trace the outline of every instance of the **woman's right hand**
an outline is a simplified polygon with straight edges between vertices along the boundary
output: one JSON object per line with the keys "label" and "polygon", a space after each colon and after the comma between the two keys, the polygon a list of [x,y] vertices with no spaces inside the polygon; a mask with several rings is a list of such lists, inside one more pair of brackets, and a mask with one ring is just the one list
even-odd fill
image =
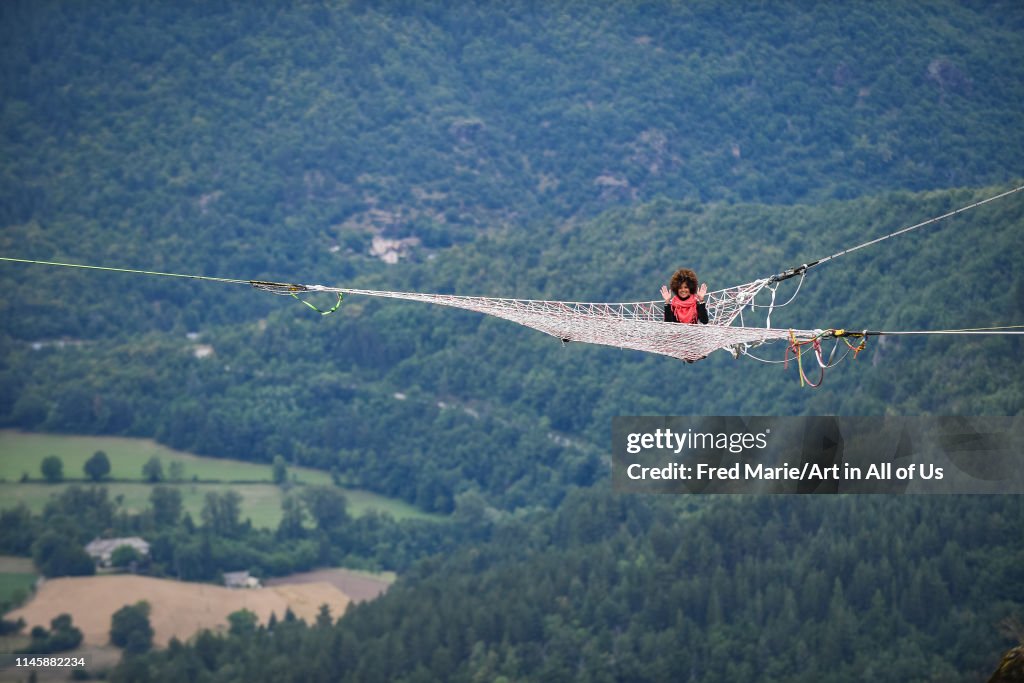
{"label": "woman's right hand", "polygon": [[666,285],[662,285],[661,290],[661,294],[666,304],[670,302],[671,298],[671,293]]}

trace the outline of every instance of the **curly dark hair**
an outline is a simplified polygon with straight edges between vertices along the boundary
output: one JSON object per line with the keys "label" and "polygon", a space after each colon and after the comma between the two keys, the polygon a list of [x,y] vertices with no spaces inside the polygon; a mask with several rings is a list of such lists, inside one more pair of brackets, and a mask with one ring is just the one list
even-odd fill
{"label": "curly dark hair", "polygon": [[669,288],[673,294],[677,295],[680,287],[685,283],[690,291],[691,295],[696,293],[698,288],[698,281],[696,273],[692,270],[687,268],[681,268],[674,273],[670,281]]}

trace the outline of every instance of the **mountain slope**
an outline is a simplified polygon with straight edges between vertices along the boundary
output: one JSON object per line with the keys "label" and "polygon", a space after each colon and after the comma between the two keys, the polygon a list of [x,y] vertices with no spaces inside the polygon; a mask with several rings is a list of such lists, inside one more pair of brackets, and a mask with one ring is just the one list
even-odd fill
{"label": "mountain slope", "polygon": [[[79,346],[31,348],[30,343],[53,319],[17,297],[8,304],[5,329],[23,331],[4,340],[3,422],[27,429],[145,434],[196,452],[268,461],[278,454],[298,463],[342,470],[355,483],[437,510],[451,510],[459,493],[478,489],[499,506],[552,505],[571,487],[601,480],[612,416],[634,414],[1017,414],[1022,404],[1017,338],[872,338],[866,351],[832,369],[819,390],[800,389],[794,367],[782,368],[782,345],[759,347],[754,354],[775,364],[716,353],[693,366],[653,355],[559,341],[505,321],[427,304],[348,297],[336,314],[321,318],[297,303],[229,285],[146,282],[166,298],[190,291],[180,304],[125,310],[123,299],[74,297],[74,284],[128,276],[77,272],[66,276],[69,291],[57,295],[85,319],[110,315],[128,326],[155,316],[167,332],[88,338]],[[678,265],[692,265],[715,288],[769,275],[995,193],[992,189],[878,197],[815,207],[707,206],[665,200],[570,223],[547,235],[511,230],[351,283],[373,288],[568,300],[629,301],[650,299]],[[1021,324],[1024,258],[1016,244],[1024,219],[1024,203],[1018,195],[841,258],[811,271],[793,303],[773,313],[775,327],[908,330]],[[271,315],[255,323],[203,327],[200,340],[188,340],[183,323],[213,299],[238,307],[263,306]],[[796,281],[787,281],[778,292],[779,303],[796,292]],[[213,356],[195,357],[197,343],[212,346]]]}

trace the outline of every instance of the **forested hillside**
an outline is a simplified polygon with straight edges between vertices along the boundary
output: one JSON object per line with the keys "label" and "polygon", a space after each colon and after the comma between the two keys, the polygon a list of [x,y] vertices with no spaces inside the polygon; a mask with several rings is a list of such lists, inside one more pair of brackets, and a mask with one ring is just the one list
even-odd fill
{"label": "forested hillside", "polygon": [[[810,3],[359,0],[272,2],[11,2],[0,3],[0,256],[237,278],[472,295],[588,301],[652,301],[676,267],[690,266],[714,289],[765,277],[1024,183],[1024,5],[1018,2]],[[34,516],[22,507],[8,514],[3,547],[26,555],[53,531],[76,541],[110,530],[155,536],[154,573],[207,581],[240,562],[264,575],[345,561],[404,573],[386,596],[343,617],[198,639],[124,664],[121,680],[845,680],[981,680],[1004,645],[995,624],[1022,611],[1021,505],[1014,498],[654,498],[613,496],[606,470],[613,415],[762,414],[1018,415],[1024,405],[1020,338],[882,337],[829,372],[821,389],[800,389],[794,368],[716,353],[698,363],[571,343],[466,311],[351,296],[329,317],[245,286],[4,262],[0,272],[0,426],[49,432],[142,435],[195,453],[331,469],[336,481],[402,498],[429,512],[454,513],[444,522],[347,517],[341,496],[297,489],[277,531],[253,529],[234,514],[218,528],[215,498],[206,517],[120,512],[104,490],[77,491]],[[915,330],[1024,324],[1024,192],[836,260],[810,272],[793,303],[772,315],[773,327]],[[784,348],[765,345],[754,354],[778,362]],[[797,292],[795,278],[778,288],[781,301]],[[104,519],[78,514],[79,506],[106,510]]]}
{"label": "forested hillside", "polygon": [[284,623],[243,638],[202,635],[194,644],[125,664],[115,680],[148,681],[567,681],[982,681],[1000,659],[996,623],[1024,599],[1024,556],[1017,541],[1022,510],[1018,497],[964,497],[954,507],[945,498],[922,496],[893,501],[880,497],[722,499],[690,515],[679,498],[588,495],[571,496],[555,516],[507,526],[496,541],[426,565],[375,603],[358,608],[334,625],[328,616],[308,626]]}
{"label": "forested hillside", "polygon": [[894,190],[988,185],[1019,175],[1023,133],[1017,123],[1024,96],[1024,11],[1018,3],[930,3],[926,6],[868,3],[652,3],[477,2],[128,3],[107,0],[91,3],[5,2],[0,10],[0,117],[3,247],[31,257],[73,257],[210,273],[279,277],[297,272],[345,280],[361,269],[346,251],[366,252],[372,232],[418,237],[426,249],[464,241],[497,224],[547,231],[561,218],[657,197],[773,203],[814,202]]}
{"label": "forested hillside", "polygon": [[[331,316],[321,318],[296,302],[233,286],[175,282],[168,289],[188,304],[182,315],[228,295],[242,307],[270,306],[270,315],[257,321],[199,328],[214,355],[196,358],[185,324],[166,311],[169,330],[35,349],[24,339],[7,338],[0,403],[3,423],[27,429],[152,435],[177,448],[267,462],[278,454],[295,463],[338,469],[353,484],[403,498],[428,510],[450,512],[459,493],[477,490],[496,506],[555,505],[568,487],[602,481],[612,415],[628,414],[1015,414],[1021,407],[1020,343],[1012,338],[872,338],[866,351],[830,370],[820,390],[800,389],[795,369],[717,353],[696,364],[615,349],[569,344],[501,320],[425,304],[350,298]],[[992,190],[897,194],[812,207],[714,206],[659,201],[567,225],[554,234],[506,231],[361,281],[374,287],[574,300],[629,301],[651,299],[676,266],[688,262],[716,287],[768,275],[980,198]],[[1024,223],[1024,201],[1016,197],[837,260],[811,272],[792,304],[774,312],[774,326],[912,330],[1011,324],[1024,321],[1024,254],[1015,246]],[[124,305],[110,295],[76,302],[77,314],[87,319]],[[13,300],[6,315],[28,324],[49,325],[20,300]],[[62,273],[70,282],[125,281],[128,275]],[[780,362],[785,347],[773,344],[754,350],[759,357]],[[795,279],[779,289],[780,303],[796,291]],[[958,305],[968,291],[970,306]]]}

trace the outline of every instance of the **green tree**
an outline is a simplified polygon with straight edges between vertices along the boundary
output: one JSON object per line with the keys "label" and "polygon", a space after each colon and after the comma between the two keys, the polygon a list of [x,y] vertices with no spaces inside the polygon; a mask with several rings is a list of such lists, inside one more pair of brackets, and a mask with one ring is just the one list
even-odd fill
{"label": "green tree", "polygon": [[287,468],[286,463],[283,457],[279,455],[275,455],[273,459],[272,468],[272,473],[274,484],[281,485],[287,481]]}
{"label": "green tree", "polygon": [[128,567],[134,562],[140,561],[142,557],[138,551],[133,547],[129,545],[121,545],[114,549],[111,555],[111,565],[115,567],[122,568]]}
{"label": "green tree", "polygon": [[45,480],[50,483],[56,483],[63,480],[63,462],[61,458],[55,455],[49,455],[43,459],[40,466],[41,472]]}
{"label": "green tree", "polygon": [[57,616],[51,622],[50,647],[52,652],[65,651],[76,648],[82,641],[83,635],[80,629],[76,628],[73,624],[71,615],[65,613]]}
{"label": "green tree", "polygon": [[51,628],[48,632],[45,628],[38,626],[33,628],[31,632],[31,643],[22,652],[26,654],[46,654],[70,650],[79,646],[83,639],[82,631],[73,625],[72,618],[69,614],[63,613],[51,620]]}
{"label": "green tree", "polygon": [[229,629],[229,633],[233,635],[243,636],[255,632],[258,622],[258,618],[256,614],[247,609],[242,609],[228,614]]}
{"label": "green tree", "polygon": [[159,527],[166,527],[175,526],[180,519],[183,511],[182,495],[179,489],[175,487],[158,485],[153,487],[150,493],[150,501],[153,513],[154,523]]}
{"label": "green tree", "polygon": [[49,528],[68,526],[72,534],[81,542],[102,533],[112,526],[117,506],[108,499],[108,489],[103,486],[94,486],[84,487],[76,485],[70,485],[57,496],[48,501],[43,512],[43,518]]}
{"label": "green tree", "polygon": [[149,620],[150,606],[147,601],[141,601],[131,605],[126,605],[112,615],[110,634],[111,642],[115,645],[125,649],[126,654],[141,654],[151,649],[154,632]]}
{"label": "green tree", "polygon": [[335,528],[349,519],[347,511],[347,499],[340,491],[332,487],[322,486],[316,486],[308,489],[305,493],[305,499],[306,505],[318,528],[327,531]]}
{"label": "green tree", "polygon": [[169,465],[168,470],[168,478],[172,481],[179,482],[185,480],[185,471],[184,464],[178,460],[172,460]]}
{"label": "green tree", "polygon": [[98,450],[84,463],[83,468],[86,475],[94,481],[100,481],[110,473],[111,469],[111,465],[107,455],[103,450]]}
{"label": "green tree", "polygon": [[95,574],[95,566],[92,559],[78,542],[72,538],[52,530],[44,532],[33,544],[32,549],[33,558],[37,567],[46,577],[85,575]]}
{"label": "green tree", "polygon": [[297,539],[304,537],[304,523],[306,515],[306,511],[298,497],[295,493],[290,493],[282,498],[282,516],[276,534],[279,539]]}
{"label": "green tree", "polygon": [[142,474],[144,479],[151,483],[156,483],[162,481],[164,477],[162,462],[158,456],[153,456],[142,466]]}
{"label": "green tree", "polygon": [[215,492],[208,492],[205,497],[204,504],[200,514],[205,527],[217,535],[230,537],[237,535],[241,528],[240,517],[240,508],[242,497],[237,491],[229,490],[221,493]]}
{"label": "green tree", "polygon": [[0,553],[19,555],[24,555],[29,553],[36,534],[37,524],[28,507],[24,503],[20,503],[15,507],[0,511]]}
{"label": "green tree", "polygon": [[[19,617],[16,621],[4,619],[0,618],[0,637],[7,636],[19,633],[25,626],[25,622],[23,618]],[[8,610],[12,603],[4,603],[0,605],[0,609]]]}

